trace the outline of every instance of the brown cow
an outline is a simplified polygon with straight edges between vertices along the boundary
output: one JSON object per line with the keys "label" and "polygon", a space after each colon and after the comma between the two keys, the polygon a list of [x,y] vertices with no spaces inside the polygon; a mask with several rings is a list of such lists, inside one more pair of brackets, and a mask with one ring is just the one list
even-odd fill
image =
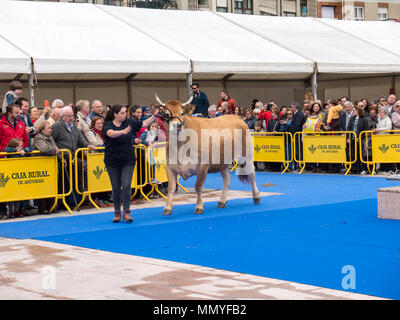
{"label": "brown cow", "polygon": [[260,204],[260,194],[257,188],[253,160],[253,146],[248,134],[248,128],[244,121],[235,115],[227,115],[209,119],[189,116],[194,109],[190,104],[192,97],[184,104],[177,100],[170,100],[163,104],[156,94],[156,99],[159,105],[160,115],[169,126],[169,134],[167,152],[167,164],[166,169],[168,180],[168,195],[163,215],[170,215],[172,211],[172,205],[173,195],[176,190],[176,183],[178,174],[185,180],[191,176],[197,175],[195,187],[197,198],[195,213],[200,214],[204,213],[202,195],[203,187],[207,173],[220,172],[223,179],[223,191],[217,208],[225,208],[227,200],[226,196],[230,183],[230,170],[233,160],[242,159],[242,163],[239,170],[239,179],[245,183],[251,183],[254,203]]}

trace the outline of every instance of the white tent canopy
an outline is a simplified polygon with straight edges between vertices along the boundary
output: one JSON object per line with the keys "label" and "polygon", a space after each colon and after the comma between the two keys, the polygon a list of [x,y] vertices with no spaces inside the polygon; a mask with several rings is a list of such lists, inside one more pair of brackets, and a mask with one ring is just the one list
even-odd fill
{"label": "white tent canopy", "polygon": [[317,69],[318,73],[355,74],[400,73],[400,49],[394,45],[400,30],[400,25],[393,22],[353,22],[308,18],[273,17],[174,10],[156,10],[82,4],[36,2],[2,0],[0,4],[0,43],[4,49],[0,54],[0,73],[30,73],[30,68],[26,61],[33,57],[35,69],[42,79],[57,80],[126,79],[130,74],[142,79],[157,79],[164,74],[167,79],[184,80],[185,74],[192,73],[195,78],[212,80],[225,78],[254,80],[261,79],[305,79]]}
{"label": "white tent canopy", "polygon": [[125,8],[110,6],[101,6],[101,8],[136,28],[145,32],[166,45],[176,50],[192,60],[193,73],[248,74],[294,74],[298,73],[305,74],[313,73],[313,62],[283,48],[227,21],[210,12],[201,12],[174,10],[154,10]]}
{"label": "white tent canopy", "polygon": [[400,47],[398,44],[400,37],[400,23],[392,21],[383,22],[379,21],[340,21],[328,19],[316,19],[337,29],[352,35],[369,43],[374,46],[377,46],[393,53],[400,57]]}
{"label": "white tent canopy", "polygon": [[[383,73],[400,72],[400,56],[360,39],[349,32],[348,33],[332,27],[317,19],[309,18],[275,17],[254,16],[233,14],[220,14],[220,16],[230,21],[262,36],[267,39],[292,51],[302,55],[311,60],[316,62],[319,73]],[[394,24],[391,22],[377,22],[375,25],[375,33],[380,35],[383,30]],[[363,22],[353,22],[353,24],[358,26],[357,32],[368,25]],[[346,21],[338,21],[336,20],[330,23],[339,26],[345,25]],[[364,30],[364,36],[368,37],[369,30]],[[396,31],[392,31],[393,36]]]}
{"label": "white tent canopy", "polygon": [[12,74],[19,73],[31,73],[30,66],[31,64],[29,55],[24,53],[8,41],[1,37],[0,38],[0,73],[8,73]]}
{"label": "white tent canopy", "polygon": [[150,73],[156,70],[159,73],[186,73],[190,71],[190,63],[188,59],[183,57],[137,30],[116,19],[93,5],[85,4],[51,3],[18,1],[0,1],[0,34],[33,57],[37,73],[77,74],[81,73],[90,74],[110,74]]}

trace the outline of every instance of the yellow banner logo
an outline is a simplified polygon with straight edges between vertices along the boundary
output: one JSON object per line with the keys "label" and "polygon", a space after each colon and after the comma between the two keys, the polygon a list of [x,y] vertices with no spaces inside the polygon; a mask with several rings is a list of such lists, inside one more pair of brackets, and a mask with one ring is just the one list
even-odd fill
{"label": "yellow banner logo", "polygon": [[346,162],[346,136],[330,136],[320,135],[316,136],[308,135],[303,135],[303,161],[308,162],[338,163],[342,163]]}

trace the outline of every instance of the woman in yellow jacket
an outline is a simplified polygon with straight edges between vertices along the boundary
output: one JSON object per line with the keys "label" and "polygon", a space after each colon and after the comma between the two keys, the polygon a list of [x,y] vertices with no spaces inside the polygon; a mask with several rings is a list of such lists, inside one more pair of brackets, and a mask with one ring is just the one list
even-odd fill
{"label": "woman in yellow jacket", "polygon": [[[317,132],[321,131],[322,117],[322,107],[319,102],[313,102],[311,106],[311,110],[310,113],[303,126],[303,132],[307,133],[308,132],[310,133]],[[313,173],[317,172],[321,172],[321,170],[318,163],[313,163],[309,165],[312,169]]]}

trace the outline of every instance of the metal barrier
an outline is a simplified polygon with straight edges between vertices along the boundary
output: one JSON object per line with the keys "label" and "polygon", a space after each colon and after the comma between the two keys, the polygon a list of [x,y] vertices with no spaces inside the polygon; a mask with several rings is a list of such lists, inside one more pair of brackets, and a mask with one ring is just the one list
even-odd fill
{"label": "metal barrier", "polygon": [[[91,194],[103,192],[111,192],[112,188],[111,185],[104,162],[104,152],[103,154],[104,147],[98,147],[94,149],[101,152],[88,152],[91,148],[83,148],[76,150],[74,162],[75,162],[75,189],[78,194],[82,195],[82,199],[74,210],[81,206],[87,197],[92,204],[99,210],[100,209],[93,199]],[[151,201],[143,191],[143,187],[148,184],[148,171],[146,147],[143,145],[136,145],[132,147],[135,149],[136,163],[132,179],[132,189],[135,189],[132,198],[136,195],[138,190],[146,200],[151,203]],[[79,186],[79,171],[80,167],[82,168],[81,173],[81,186]],[[139,168],[138,164],[139,160],[143,162]],[[86,163],[86,170],[83,170],[85,166]],[[140,169],[143,168],[144,172]]]}
{"label": "metal barrier", "polygon": [[[64,199],[72,193],[72,183],[69,182],[72,175],[72,171],[71,152],[65,148],[60,150],[63,161],[67,161],[65,155],[67,153],[68,163],[68,172],[63,164],[58,165],[57,156],[44,156],[38,151],[26,153],[29,156],[6,158],[0,158],[0,202],[24,201],[28,199],[39,199],[54,198],[54,203],[49,211],[52,212],[56,206],[58,200],[61,199],[68,212],[73,213]],[[8,153],[0,152],[0,156],[20,155],[18,152]],[[66,178],[69,183],[68,191],[65,186]],[[59,180],[61,176],[61,190],[59,190]],[[60,175],[58,168],[62,168]]]}
{"label": "metal barrier", "polygon": [[254,162],[276,162],[283,163],[284,167],[282,174],[288,170],[290,164],[293,160],[293,150],[292,137],[291,133],[287,132],[266,132],[254,133],[253,131],[252,135],[253,139],[254,153]]}
{"label": "metal barrier", "polygon": [[347,169],[345,174],[346,176],[349,172],[353,163],[357,162],[357,148],[356,150],[357,137],[354,131],[339,131],[331,132],[297,132],[294,136],[294,158],[301,168],[299,175],[303,172],[307,163],[343,163]]}
{"label": "metal barrier", "polygon": [[[374,176],[376,165],[378,163],[400,163],[400,130],[392,130],[380,131],[376,133],[370,130],[368,131],[364,131],[360,133],[359,138],[360,142],[364,141],[364,146],[362,142],[359,145],[359,155],[361,162],[367,164],[368,171]],[[363,148],[364,148],[365,154],[364,152],[365,158],[363,155]],[[369,167],[372,166],[372,169]]]}

